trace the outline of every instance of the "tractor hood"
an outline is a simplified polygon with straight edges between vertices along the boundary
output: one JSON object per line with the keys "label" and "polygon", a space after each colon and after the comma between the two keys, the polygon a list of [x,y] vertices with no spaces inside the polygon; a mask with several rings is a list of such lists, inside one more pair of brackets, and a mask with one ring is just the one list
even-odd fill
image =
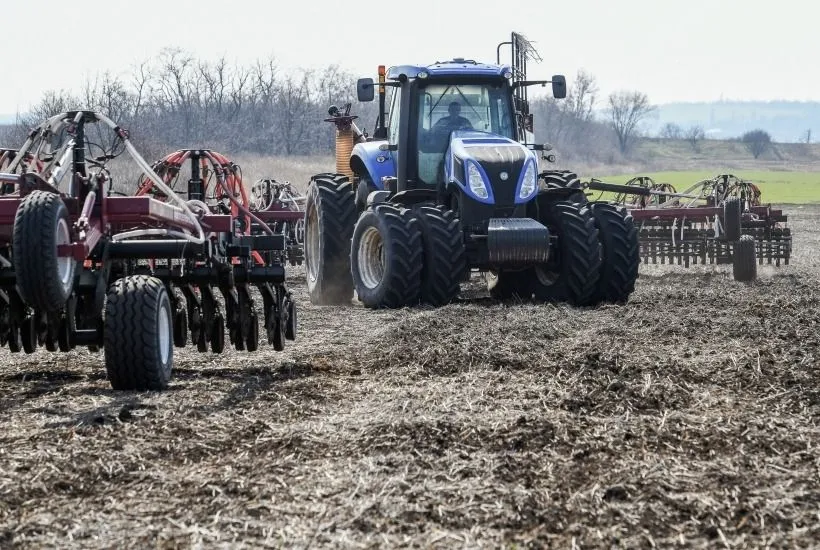
{"label": "tractor hood", "polygon": [[445,173],[447,180],[460,186],[469,197],[484,203],[505,206],[524,203],[533,199],[537,191],[537,161],[534,152],[514,140],[498,135],[477,131],[453,131],[446,155]]}

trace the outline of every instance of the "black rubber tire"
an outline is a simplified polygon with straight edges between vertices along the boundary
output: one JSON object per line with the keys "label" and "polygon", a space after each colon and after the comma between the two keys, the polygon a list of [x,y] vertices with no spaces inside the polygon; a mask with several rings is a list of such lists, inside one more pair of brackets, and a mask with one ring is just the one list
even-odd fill
{"label": "black rubber tire", "polygon": [[220,354],[224,351],[225,343],[225,322],[222,314],[218,313],[214,315],[213,322],[211,329],[210,348],[212,353]]}
{"label": "black rubber tire", "polygon": [[245,349],[249,352],[254,352],[258,350],[259,338],[259,323],[258,318],[255,314],[250,316],[249,332],[245,342]]}
{"label": "black rubber tire", "polygon": [[[396,205],[382,203],[363,213],[356,224],[351,247],[351,272],[358,298],[367,308],[399,308],[418,303],[421,289],[421,274],[423,263],[423,251],[421,231],[418,221],[413,211]],[[376,267],[376,262],[366,260],[366,256],[381,253],[380,267]],[[373,247],[369,255],[362,247]],[[362,273],[364,267],[368,268],[373,273]]]}
{"label": "black rubber tire", "polygon": [[463,234],[460,223],[454,212],[443,207],[421,206],[413,209],[421,230],[423,250],[423,265],[421,275],[421,301],[436,307],[445,305],[453,301],[460,293],[460,283],[466,268],[466,255]]}
{"label": "black rubber tire", "polygon": [[587,305],[594,305],[602,303],[625,303],[634,290],[639,271],[640,257],[638,234],[631,215],[625,207],[608,203],[591,203],[590,206],[601,246],[602,259],[599,280],[596,290]]}
{"label": "black rubber tire", "polygon": [[275,351],[283,351],[285,347],[285,326],[281,315],[275,315],[271,321],[273,324],[273,333],[271,342]]}
{"label": "black rubber tire", "polygon": [[733,242],[740,240],[742,233],[742,203],[740,199],[736,197],[728,197],[724,203],[724,214],[723,218],[724,228],[724,238],[726,241]]}
{"label": "black rubber tire", "polygon": [[567,188],[576,190],[565,199],[571,202],[587,203],[587,198],[583,190],[580,179],[576,173],[568,170],[549,170],[540,173],[539,176],[541,187],[545,189],[550,189]]}
{"label": "black rubber tire", "polygon": [[188,341],[188,314],[185,308],[181,308],[174,313],[174,325],[173,329],[174,335],[174,343],[175,347],[182,348],[186,346]]}
{"label": "black rubber tire", "polygon": [[20,331],[20,327],[16,325],[12,325],[9,327],[8,346],[11,353],[19,353],[22,349],[22,341]]}
{"label": "black rubber tire", "polygon": [[24,302],[36,310],[46,312],[56,312],[63,308],[72,291],[76,264],[73,260],[67,261],[65,279],[61,281],[58,251],[58,230],[63,229],[70,243],[70,223],[67,208],[59,195],[42,191],[33,191],[24,198],[17,209],[13,229],[13,259],[17,285]]}
{"label": "black rubber tire", "polygon": [[738,241],[734,243],[733,252],[733,277],[735,281],[746,282],[755,281],[757,274],[756,242],[753,236],[749,235],[742,235]]}
{"label": "black rubber tire", "polygon": [[551,251],[552,258],[546,265],[533,268],[533,289],[536,300],[551,302],[564,302],[578,306],[586,305],[595,293],[598,285],[602,255],[601,248],[591,209],[587,205],[565,201],[560,201],[551,205],[547,212],[542,214],[540,222],[548,227],[551,233],[557,236],[557,243]]}
{"label": "black rubber tire", "polygon": [[296,305],[295,301],[289,301],[287,308],[287,320],[285,324],[285,338],[292,341],[296,339],[296,335],[298,330],[298,321]]}
{"label": "black rubber tire", "polygon": [[143,275],[125,277],[114,282],[108,290],[105,312],[104,350],[107,374],[113,390],[157,391],[165,389],[170,381],[173,361],[173,314],[169,297],[165,285],[157,278]]}
{"label": "black rubber tire", "polygon": [[353,296],[353,283],[350,276],[350,245],[357,214],[354,189],[346,176],[319,175],[312,178],[306,195],[305,218],[305,265],[307,284],[311,303],[317,305],[330,305],[349,304]]}
{"label": "black rubber tire", "polygon": [[[31,316],[27,316],[23,321],[20,328],[20,335],[22,343],[22,349],[27,354],[31,354],[35,352],[38,346],[37,331],[37,323],[35,318]],[[53,350],[48,351],[56,351],[56,344]]]}
{"label": "black rubber tire", "polygon": [[531,268],[519,271],[509,271],[487,272],[486,275],[488,290],[492,298],[499,300],[510,300],[514,299],[526,301],[531,300],[533,293],[533,271]]}

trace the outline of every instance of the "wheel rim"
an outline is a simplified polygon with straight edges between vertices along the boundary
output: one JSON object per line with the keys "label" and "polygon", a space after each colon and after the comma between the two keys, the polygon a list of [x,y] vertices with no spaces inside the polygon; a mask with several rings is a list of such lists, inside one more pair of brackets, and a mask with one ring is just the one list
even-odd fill
{"label": "wheel rim", "polygon": [[[57,255],[57,264],[58,278],[63,289],[67,294],[71,287],[73,282],[71,277],[74,258],[69,256],[61,256]],[[68,225],[65,219],[61,218],[58,222],[56,230],[56,240],[57,246],[69,244],[71,243]]]}
{"label": "wheel rim", "polygon": [[163,365],[168,363],[171,351],[171,327],[170,310],[165,307],[161,307],[160,311],[158,327],[159,334],[158,335],[160,354],[160,358]]}
{"label": "wheel rim", "polygon": [[363,285],[369,289],[374,289],[380,284],[384,276],[385,268],[383,240],[379,231],[374,227],[368,227],[363,234],[358,249],[357,260],[360,278]]}
{"label": "wheel rim", "polygon": [[308,280],[312,282],[317,280],[318,276],[319,250],[320,245],[319,230],[318,212],[315,204],[311,204],[307,212],[305,232],[305,252],[306,268]]}

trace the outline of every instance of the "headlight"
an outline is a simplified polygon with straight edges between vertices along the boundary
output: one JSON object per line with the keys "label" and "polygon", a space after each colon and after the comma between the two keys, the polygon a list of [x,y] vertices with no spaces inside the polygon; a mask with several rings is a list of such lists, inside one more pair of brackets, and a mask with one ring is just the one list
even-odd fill
{"label": "headlight", "polygon": [[536,169],[534,163],[529,162],[523,176],[519,193],[519,199],[525,200],[531,197],[535,192],[537,188],[537,182]]}
{"label": "headlight", "polygon": [[468,162],[467,165],[467,178],[470,189],[476,197],[483,199],[486,199],[490,196],[484,180],[478,168],[475,164]]}

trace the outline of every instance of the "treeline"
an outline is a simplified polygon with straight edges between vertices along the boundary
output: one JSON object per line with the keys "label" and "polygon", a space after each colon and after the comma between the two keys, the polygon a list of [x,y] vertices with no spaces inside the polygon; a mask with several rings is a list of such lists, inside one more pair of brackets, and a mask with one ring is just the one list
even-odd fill
{"label": "treeline", "polygon": [[[106,73],[85,82],[79,93],[49,91],[0,138],[0,146],[13,147],[22,143],[30,129],[48,116],[71,109],[97,109],[129,129],[136,144],[149,159],[176,147],[210,147],[230,154],[253,153],[268,155],[326,155],[334,152],[334,126],[324,121],[329,106],[353,103],[352,113],[360,117],[358,125],[372,132],[377,112],[377,102],[359,104],[355,98],[356,76],[333,65],[319,71],[301,70],[296,72],[281,70],[272,58],[258,60],[250,65],[232,64],[224,58],[205,62],[182,50],[168,49],[155,58],[136,67],[125,77]],[[628,157],[634,145],[644,134],[642,125],[655,110],[644,93],[633,91],[618,92],[601,99],[595,77],[580,70],[569,85],[567,98],[559,100],[542,97],[530,101],[536,141],[552,143],[561,161],[614,164]],[[661,133],[662,137],[687,139],[695,151],[704,136],[702,127],[693,127],[691,132],[666,135],[675,126],[668,123]],[[756,140],[753,153],[756,159],[767,148]]]}
{"label": "treeline", "polygon": [[[150,154],[177,147],[209,147],[231,153],[242,152],[279,155],[329,154],[333,152],[334,132],[332,124],[323,121],[329,105],[355,101],[355,77],[334,66],[318,71],[281,72],[274,59],[259,60],[248,66],[232,64],[223,58],[213,62],[200,60],[181,50],[165,50],[158,57],[135,68],[129,76],[123,77],[105,74],[86,82],[79,93],[48,91],[10,130],[3,140],[6,146],[21,144],[29,130],[48,116],[71,109],[91,109],[100,111],[130,130],[134,142]],[[372,104],[356,104],[355,111],[364,119],[363,126],[372,126],[377,110]]]}

